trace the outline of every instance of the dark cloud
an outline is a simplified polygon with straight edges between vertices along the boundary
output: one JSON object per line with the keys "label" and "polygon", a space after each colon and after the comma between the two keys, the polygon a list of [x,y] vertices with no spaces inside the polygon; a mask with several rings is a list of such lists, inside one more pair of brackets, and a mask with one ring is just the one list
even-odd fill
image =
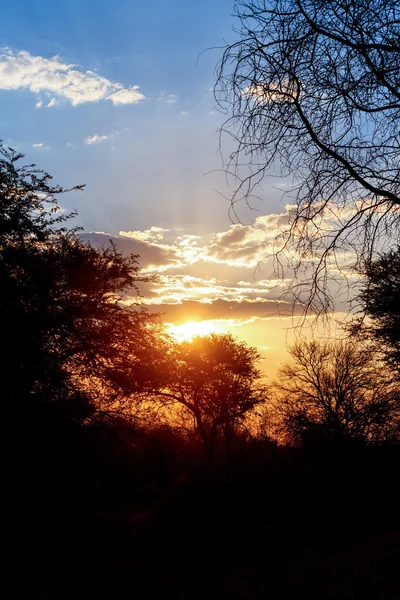
{"label": "dark cloud", "polygon": [[196,301],[185,301],[179,304],[169,304],[153,305],[149,306],[149,311],[163,313],[163,319],[168,322],[176,323],[193,320],[195,321],[219,319],[229,319],[246,320],[252,318],[262,318],[298,315],[302,314],[301,307],[297,307],[294,311],[293,305],[287,302],[280,302],[267,300],[263,302],[259,301],[253,302],[244,301],[240,302],[230,302],[219,298],[216,302],[204,303]]}
{"label": "dark cloud", "polygon": [[108,246],[111,240],[116,244],[117,248],[125,254],[139,254],[139,264],[143,269],[151,265],[161,266],[175,263],[177,259],[174,249],[161,247],[147,242],[128,237],[114,236],[103,233],[95,233],[85,233],[81,235],[82,240],[89,242],[95,246]]}

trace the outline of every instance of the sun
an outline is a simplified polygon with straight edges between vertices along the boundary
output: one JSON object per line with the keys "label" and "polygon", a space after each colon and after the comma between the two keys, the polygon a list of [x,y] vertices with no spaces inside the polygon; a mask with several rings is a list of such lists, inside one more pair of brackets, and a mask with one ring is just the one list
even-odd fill
{"label": "sun", "polygon": [[168,328],[171,334],[179,341],[191,341],[194,337],[199,336],[205,336],[217,331],[212,321],[190,321],[179,325],[170,324]]}

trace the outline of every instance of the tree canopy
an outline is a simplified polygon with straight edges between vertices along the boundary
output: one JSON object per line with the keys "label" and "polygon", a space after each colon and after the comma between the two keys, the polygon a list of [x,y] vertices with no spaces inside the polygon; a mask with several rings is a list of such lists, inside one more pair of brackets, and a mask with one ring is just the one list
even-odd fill
{"label": "tree canopy", "polygon": [[398,385],[390,383],[390,377],[381,364],[377,363],[372,353],[352,342],[321,342],[311,341],[297,343],[289,350],[293,360],[282,367],[275,388],[278,392],[276,409],[285,434],[290,442],[298,442],[313,434],[332,441],[339,441],[346,438],[374,442],[385,440],[398,436],[399,408],[398,401]]}
{"label": "tree canopy", "polygon": [[[398,0],[250,0],[236,3],[236,15],[240,23],[236,31],[238,39],[226,47],[218,69],[216,99],[229,114],[222,131],[233,137],[236,147],[228,159],[228,168],[240,180],[232,199],[233,205],[244,196],[247,200],[265,176],[275,172],[292,179],[293,187],[288,193],[290,222],[277,241],[278,256],[285,249],[291,250],[292,266],[298,275],[297,284],[291,291],[300,298],[303,290],[308,292],[308,307],[324,311],[332,306],[327,284],[344,264],[338,254],[344,250],[352,252],[351,261],[353,268],[379,248],[381,232],[387,239],[398,239],[400,195],[400,141],[398,124],[400,116],[400,6]],[[281,273],[287,263],[287,256],[278,266]]]}
{"label": "tree canopy", "polygon": [[9,409],[23,412],[22,406],[40,401],[65,406],[72,419],[83,420],[93,411],[94,403],[107,397],[123,392],[124,384],[122,374],[129,367],[131,382],[135,368],[139,379],[143,375],[142,361],[137,358],[151,348],[159,330],[155,317],[147,314],[136,301],[129,308],[120,302],[122,293],[137,297],[137,283],[145,279],[140,273],[136,255],[124,256],[112,245],[98,249],[80,240],[78,229],[66,228],[65,223],[71,215],[65,215],[60,209],[56,198],[66,190],[51,184],[50,176],[32,165],[20,166],[22,155],[1,145],[0,156],[0,312],[1,328],[7,342],[2,360],[3,373],[2,386]]}
{"label": "tree canopy", "polygon": [[152,394],[157,401],[169,406],[180,406],[194,421],[196,431],[202,440],[209,458],[213,454],[218,435],[222,432],[227,441],[234,432],[235,427],[242,422],[246,414],[258,404],[266,400],[267,389],[261,380],[261,372],[257,369],[256,364],[260,357],[256,349],[228,334],[224,335],[211,334],[207,336],[196,337],[191,341],[172,343],[163,363],[159,364],[159,371]]}
{"label": "tree canopy", "polygon": [[364,269],[361,289],[358,299],[363,316],[354,320],[351,325],[350,331],[357,334],[359,338],[366,338],[373,342],[373,346],[376,353],[382,355],[393,369],[399,374],[400,370],[400,246],[388,252],[381,254],[377,259],[367,262]]}

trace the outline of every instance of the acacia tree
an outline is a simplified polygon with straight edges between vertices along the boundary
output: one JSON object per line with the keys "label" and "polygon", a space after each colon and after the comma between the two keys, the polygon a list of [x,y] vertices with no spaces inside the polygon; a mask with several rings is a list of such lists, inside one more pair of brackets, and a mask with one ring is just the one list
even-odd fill
{"label": "acacia tree", "polygon": [[326,285],[336,276],[342,260],[337,252],[350,251],[353,268],[372,255],[384,233],[386,239],[398,239],[400,192],[400,7],[398,0],[250,0],[236,3],[236,15],[240,22],[236,41],[225,48],[219,67],[215,91],[217,100],[229,115],[222,129],[236,142],[236,148],[228,159],[227,168],[240,180],[232,199],[233,205],[244,196],[247,200],[266,175],[276,170],[293,181],[289,225],[278,238],[276,248],[278,253],[277,268],[282,275],[289,259],[284,249],[290,250],[291,264],[298,276],[296,286],[290,289],[299,299],[305,289],[308,296],[307,309],[326,310],[333,305]]}
{"label": "acacia tree", "polygon": [[65,223],[70,216],[60,212],[57,197],[66,190],[52,185],[50,176],[33,165],[20,166],[19,162],[24,156],[0,145],[0,325],[6,344],[2,359],[2,392],[6,409],[17,415],[32,415],[40,404],[56,406],[72,420],[81,423],[92,413],[99,400],[110,401],[124,390],[126,374],[129,369],[130,387],[145,379],[144,365],[151,349],[155,348],[159,330],[154,318],[142,310],[139,304],[128,307],[120,303],[121,293],[137,294],[137,283],[146,279],[140,274],[137,256],[123,256],[113,245],[98,249],[80,240],[78,230],[66,227]]}
{"label": "acacia tree", "polygon": [[228,446],[236,429],[242,423],[246,414],[257,405],[265,401],[267,396],[267,387],[261,383],[261,372],[257,369],[256,364],[260,357],[256,349],[228,334],[224,335],[212,334],[208,336],[197,337],[190,341],[171,343],[164,361],[159,364],[157,386],[149,391],[149,395],[157,402],[166,407],[181,407],[185,414],[191,418],[196,432],[201,437],[208,460],[213,457],[218,437],[222,433]]}
{"label": "acacia tree", "polygon": [[[57,199],[64,190],[52,184],[50,176],[32,165],[21,166],[22,155],[0,145],[0,329],[2,334],[1,379],[2,414],[6,457],[4,461],[3,478],[7,513],[10,517],[10,542],[16,538],[44,536],[48,525],[51,530],[61,513],[65,523],[85,492],[88,472],[104,474],[104,443],[115,444],[119,442],[108,422],[116,422],[116,409],[125,395],[128,381],[130,390],[142,388],[150,374],[147,365],[156,355],[161,326],[136,303],[130,307],[120,301],[122,294],[136,297],[136,286],[142,279],[136,256],[123,256],[113,245],[97,249],[82,241],[77,230],[68,227],[68,216],[59,210]],[[31,512],[36,515],[32,526]]]}
{"label": "acacia tree", "polygon": [[378,442],[398,436],[399,413],[398,408],[398,386],[391,382],[387,371],[375,362],[373,355],[353,343],[347,342],[325,343],[312,341],[297,343],[289,350],[294,362],[285,364],[279,372],[279,380],[274,386],[277,396],[275,409],[285,436],[291,443],[298,443],[313,434],[333,441],[348,438],[362,440],[366,442]]}

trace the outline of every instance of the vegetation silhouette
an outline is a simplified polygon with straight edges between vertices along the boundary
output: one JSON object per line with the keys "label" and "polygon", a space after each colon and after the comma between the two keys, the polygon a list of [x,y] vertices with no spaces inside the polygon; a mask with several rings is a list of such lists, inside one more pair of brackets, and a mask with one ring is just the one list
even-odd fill
{"label": "vegetation silhouette", "polygon": [[[118,302],[124,292],[137,297],[137,283],[148,280],[140,275],[136,256],[124,256],[112,244],[104,248],[95,248],[80,240],[77,229],[68,229],[63,225],[71,215],[61,213],[55,197],[68,190],[51,186],[49,175],[32,166],[19,167],[18,162],[23,156],[2,147],[0,167],[1,205],[0,218],[1,286],[2,292],[0,301],[2,330],[10,332],[3,382],[4,390],[12,397],[28,397],[31,404],[37,396],[59,397],[60,402],[71,396],[80,397],[87,405],[101,397],[102,386],[110,386],[115,394],[119,388],[118,374],[128,362],[132,370],[132,357],[139,352],[146,339],[155,335],[151,327],[156,318],[147,314],[137,302],[128,307]],[[95,386],[92,377],[98,382]]]}
{"label": "vegetation silhouette", "polygon": [[149,348],[158,330],[155,317],[147,314],[139,304],[128,308],[119,303],[120,295],[127,292],[137,296],[137,283],[142,280],[136,256],[124,256],[113,246],[96,249],[80,240],[78,230],[64,226],[69,217],[58,208],[57,197],[67,190],[52,185],[50,176],[33,165],[20,166],[21,154],[0,146],[0,327],[7,345],[2,356],[2,390],[4,423],[16,426],[7,428],[5,437],[13,458],[6,464],[7,508],[15,518],[10,520],[12,542],[18,545],[18,526],[30,539],[49,528],[53,517],[62,511],[67,519],[77,508],[77,503],[70,501],[76,495],[87,468],[95,468],[96,443],[101,446],[99,427],[99,409],[122,393],[120,373],[128,362],[132,373],[135,356],[137,362],[147,339]]}
{"label": "vegetation silhouette", "polygon": [[359,339],[368,340],[373,343],[373,348],[375,353],[382,356],[392,370],[393,375],[399,376],[400,356],[400,262],[400,246],[385,253],[383,253],[374,260],[367,261],[362,269],[363,276],[361,290],[357,298],[359,308],[361,316],[353,320],[350,326],[350,333],[357,335]]}
{"label": "vegetation silhouette", "polygon": [[207,336],[198,336],[190,341],[171,343],[158,372],[159,377],[154,381],[154,387],[150,394],[154,401],[168,407],[178,405],[183,411],[183,419],[186,414],[194,423],[190,428],[201,438],[207,458],[211,462],[217,448],[218,441],[222,435],[226,448],[231,447],[238,429],[243,425],[247,413],[267,399],[267,387],[261,383],[262,374],[255,366],[260,357],[256,349],[228,334],[223,335],[211,334]]}
{"label": "vegetation silhouette", "polygon": [[288,216],[276,241],[275,251],[276,271],[281,276],[293,269],[297,275],[289,291],[310,311],[325,312],[333,309],[332,284],[342,283],[343,251],[350,252],[356,267],[379,251],[382,235],[390,245],[396,240],[399,225],[400,181],[399,173],[400,143],[398,124],[400,116],[400,8],[398,0],[245,0],[235,4],[237,39],[225,47],[217,72],[215,95],[218,103],[227,114],[227,119],[221,130],[221,143],[226,137],[236,145],[226,160],[227,175],[233,175],[235,191],[231,201],[234,214],[237,203],[244,199],[251,204],[259,185],[267,174],[278,174],[292,184],[286,195],[289,202]]}
{"label": "vegetation silhouette", "polygon": [[298,444],[313,439],[320,444],[324,441],[339,444],[352,440],[367,443],[376,443],[398,438],[398,429],[400,389],[396,383],[391,383],[390,372],[377,360],[372,352],[352,342],[325,342],[297,342],[290,350],[293,361],[284,365],[279,371],[278,380],[274,387],[276,392],[275,405],[279,425],[290,443]]}
{"label": "vegetation silhouette", "polygon": [[20,166],[22,155],[2,146],[0,152],[0,323],[3,334],[2,379],[3,418],[6,450],[3,480],[6,502],[2,542],[7,561],[5,587],[11,598],[60,597],[159,597],[163,594],[184,598],[225,597],[292,597],[300,591],[309,597],[364,597],[365,588],[374,589],[379,598],[393,598],[397,593],[398,508],[396,491],[399,449],[397,385],[374,350],[351,344],[307,344],[293,348],[295,362],[284,367],[276,385],[266,384],[257,365],[258,351],[230,335],[210,335],[179,344],[168,335],[159,317],[145,311],[138,295],[138,284],[147,280],[140,270],[137,256],[124,256],[115,245],[97,249],[81,240],[78,229],[70,228],[57,200],[63,189],[52,185],[50,176],[32,165]]}

